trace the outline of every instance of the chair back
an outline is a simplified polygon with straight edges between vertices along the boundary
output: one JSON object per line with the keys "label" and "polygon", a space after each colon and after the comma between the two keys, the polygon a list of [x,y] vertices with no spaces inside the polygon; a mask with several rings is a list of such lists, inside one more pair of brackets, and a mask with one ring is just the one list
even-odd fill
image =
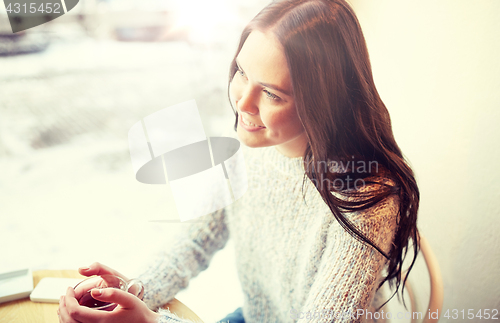
{"label": "chair back", "polygon": [[[438,322],[440,317],[443,303],[443,283],[441,273],[437,259],[430,246],[426,238],[421,234],[419,234],[419,242],[420,250],[424,258],[427,268],[430,280],[430,297],[427,309],[423,314],[423,319],[422,323],[434,323]],[[414,292],[408,280],[405,285],[405,287],[408,292],[410,299],[412,313],[417,311],[417,307]],[[417,323],[417,319],[412,316],[411,323]],[[437,318],[429,313],[436,313],[436,310],[438,314]]]}

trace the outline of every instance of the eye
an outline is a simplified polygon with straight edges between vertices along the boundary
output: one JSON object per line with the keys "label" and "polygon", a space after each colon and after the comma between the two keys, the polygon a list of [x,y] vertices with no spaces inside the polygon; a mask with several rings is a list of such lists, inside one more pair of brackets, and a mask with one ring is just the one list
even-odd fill
{"label": "eye", "polygon": [[265,89],[263,89],[263,92],[266,94],[267,98],[268,98],[272,100],[280,100],[282,99],[278,96],[272,93]]}
{"label": "eye", "polygon": [[245,77],[245,72],[239,67],[240,66],[236,64],[236,74],[237,72],[240,76]]}

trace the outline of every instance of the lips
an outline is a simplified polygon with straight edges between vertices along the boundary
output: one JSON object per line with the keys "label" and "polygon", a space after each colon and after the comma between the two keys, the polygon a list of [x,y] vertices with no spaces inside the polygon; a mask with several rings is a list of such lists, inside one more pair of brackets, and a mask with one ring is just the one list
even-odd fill
{"label": "lips", "polygon": [[243,117],[243,115],[241,116],[243,124],[247,126],[255,127],[266,128],[263,126],[261,126],[253,123],[247,119]]}
{"label": "lips", "polygon": [[241,113],[240,112],[238,120],[239,118],[239,124],[243,129],[249,132],[253,132],[258,131],[265,129],[267,128],[263,126],[258,126],[254,124],[246,119],[243,119],[243,117]]}

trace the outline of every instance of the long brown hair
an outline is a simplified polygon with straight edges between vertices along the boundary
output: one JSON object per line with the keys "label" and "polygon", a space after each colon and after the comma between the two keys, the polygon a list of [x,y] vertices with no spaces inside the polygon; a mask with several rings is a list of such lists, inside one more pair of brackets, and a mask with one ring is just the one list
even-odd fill
{"label": "long brown hair", "polygon": [[[403,262],[413,240],[413,258],[408,270],[413,267],[418,253],[417,213],[419,204],[419,192],[413,171],[406,162],[393,136],[389,114],[375,87],[365,40],[358,21],[351,7],[344,0],[286,0],[272,2],[255,17],[243,31],[237,51],[231,65],[230,83],[237,70],[236,58],[249,34],[254,30],[272,32],[283,47],[290,73],[296,109],[309,141],[304,157],[305,175],[316,184],[317,189],[341,226],[355,238],[373,247],[389,261],[387,275],[378,288],[386,281],[397,287],[393,295],[399,290]],[[368,209],[393,194],[397,194],[399,198],[398,225],[390,252],[384,252],[345,217],[344,213]],[[338,183],[350,178],[354,180],[361,179],[366,183],[375,185],[377,189],[368,193],[361,193],[357,190],[349,190],[338,185],[317,185],[325,182],[325,176],[329,183]],[[376,161],[380,168],[357,172],[353,160],[366,162]],[[325,161],[334,161],[347,167],[334,172]],[[355,201],[337,197],[332,192],[356,198]],[[389,178],[393,185],[382,182],[382,178]],[[235,130],[238,118],[236,110]],[[403,284],[402,295],[404,290],[405,277]]]}

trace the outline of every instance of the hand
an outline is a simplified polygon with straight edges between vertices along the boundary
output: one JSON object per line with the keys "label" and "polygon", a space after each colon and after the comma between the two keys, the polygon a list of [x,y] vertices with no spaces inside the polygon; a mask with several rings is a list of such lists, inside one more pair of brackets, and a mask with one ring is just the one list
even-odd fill
{"label": "hand", "polygon": [[130,280],[125,276],[113,269],[107,266],[101,264],[97,262],[96,262],[87,267],[82,267],[78,269],[80,274],[87,276],[100,275],[109,274],[121,277],[122,278],[126,281]]}
{"label": "hand", "polygon": [[105,311],[92,309],[84,306],[80,306],[75,297],[74,289],[69,287],[65,296],[61,296],[58,313],[60,323],[128,323],[153,323],[158,321],[159,315],[149,309],[145,303],[130,293],[117,289],[109,288],[92,290],[91,295],[93,298],[101,301],[115,303],[119,305],[112,311]]}
{"label": "hand", "polygon": [[[96,262],[87,267],[81,267],[78,269],[80,274],[85,276],[89,276],[98,275],[98,276],[105,275],[112,275],[117,276],[123,279],[127,282],[129,282],[129,280],[126,276],[111,268],[102,264]],[[141,293],[138,285],[136,283],[130,287],[128,291],[138,297],[142,300],[144,290],[143,288]],[[79,298],[83,295],[77,295],[77,299],[81,299]]]}

